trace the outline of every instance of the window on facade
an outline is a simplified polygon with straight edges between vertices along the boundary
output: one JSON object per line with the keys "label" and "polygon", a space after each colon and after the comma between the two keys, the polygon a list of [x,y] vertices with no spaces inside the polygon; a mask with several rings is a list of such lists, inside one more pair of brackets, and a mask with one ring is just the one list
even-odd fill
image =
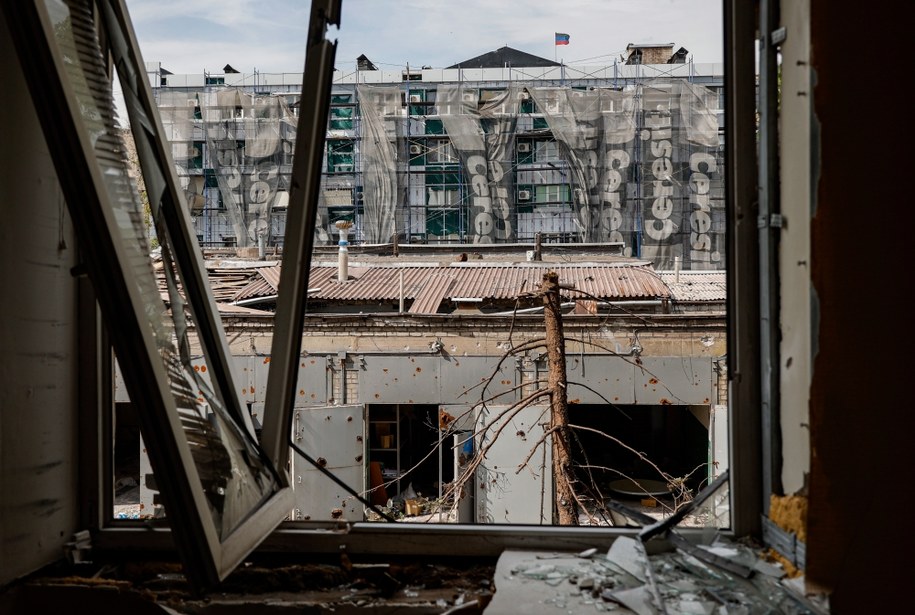
{"label": "window on facade", "polygon": [[352,105],[352,94],[335,94],[331,96],[331,101],[329,127],[332,130],[352,130],[354,127],[355,106]]}
{"label": "window on facade", "polygon": [[441,170],[427,171],[425,175],[426,199],[426,204],[430,207],[455,206],[459,204],[460,196],[460,179],[459,170],[455,167],[447,167]]}
{"label": "window on facade", "polygon": [[535,186],[535,203],[544,204],[560,205],[569,203],[570,187],[566,184],[560,185],[541,185]]}
{"label": "window on facade", "polygon": [[[434,237],[457,237],[461,228],[461,212],[457,209],[430,209],[426,215],[426,226],[427,234]],[[415,447],[407,450],[418,460],[422,458],[423,451],[421,447]],[[428,493],[434,493],[434,480],[429,480],[421,487]],[[430,430],[426,438],[432,440],[433,446],[437,439],[434,431]],[[449,465],[442,465],[443,469],[451,469]],[[418,425],[417,432],[422,428]],[[406,468],[411,466],[403,466]]]}
{"label": "window on facade", "polygon": [[425,134],[429,134],[438,135],[445,134],[445,132],[442,120],[438,119],[431,118],[427,118],[425,122]]}
{"label": "window on facade", "polygon": [[354,170],[354,145],[352,140],[338,140],[336,141],[328,141],[327,146],[327,171],[333,173],[352,173]]}
{"label": "window on facade", "polygon": [[535,157],[536,162],[547,162],[560,160],[559,145],[557,141],[536,141],[535,145],[536,150]]}
{"label": "window on facade", "polygon": [[191,156],[189,160],[189,167],[193,169],[202,169],[204,162],[204,151],[205,143],[201,141],[194,141],[192,144],[192,151],[190,152]]}
{"label": "window on facade", "polygon": [[427,98],[427,94],[426,90],[410,90],[404,94],[405,100],[408,107],[408,112],[410,116],[425,115],[427,112],[427,105],[424,104]]}
{"label": "window on facade", "polygon": [[431,139],[427,141],[427,147],[426,162],[429,164],[448,164],[456,162],[455,152],[449,139]]}

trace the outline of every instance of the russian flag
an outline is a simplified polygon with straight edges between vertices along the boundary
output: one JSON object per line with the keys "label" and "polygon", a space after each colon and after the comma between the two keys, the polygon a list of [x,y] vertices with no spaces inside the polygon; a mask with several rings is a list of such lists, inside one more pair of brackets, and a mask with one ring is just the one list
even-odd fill
{"label": "russian flag", "polygon": [[555,35],[555,45],[568,45],[570,41],[570,35],[565,33],[558,33],[558,31]]}

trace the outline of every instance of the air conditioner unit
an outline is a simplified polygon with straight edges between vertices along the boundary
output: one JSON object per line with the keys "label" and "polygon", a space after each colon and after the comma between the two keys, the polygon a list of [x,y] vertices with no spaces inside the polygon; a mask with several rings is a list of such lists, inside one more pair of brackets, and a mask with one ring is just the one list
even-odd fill
{"label": "air conditioner unit", "polygon": [[529,100],[531,97],[530,93],[527,91],[522,91],[520,96],[521,100]]}
{"label": "air conditioner unit", "polygon": [[409,148],[410,154],[413,155],[419,155],[423,153],[423,146],[418,144],[411,144]]}
{"label": "air conditioner unit", "polygon": [[518,145],[518,151],[524,153],[526,153],[531,152],[532,144],[529,142],[520,142]]}
{"label": "air conditioner unit", "polygon": [[356,203],[360,203],[364,201],[364,192],[360,190],[356,190],[354,194],[354,200]]}
{"label": "air conditioner unit", "polygon": [[518,193],[518,200],[521,201],[529,201],[531,198],[531,192],[528,190],[519,190]]}
{"label": "air conditioner unit", "polygon": [[412,103],[419,103],[423,102],[422,97],[421,95],[415,94],[411,94],[409,97],[409,101]]}
{"label": "air conditioner unit", "polygon": [[338,164],[334,167],[335,172],[342,173],[353,173],[353,164]]}
{"label": "air conditioner unit", "polygon": [[476,91],[472,90],[465,90],[462,94],[462,100],[465,102],[469,102],[474,103],[478,102],[478,96]]}

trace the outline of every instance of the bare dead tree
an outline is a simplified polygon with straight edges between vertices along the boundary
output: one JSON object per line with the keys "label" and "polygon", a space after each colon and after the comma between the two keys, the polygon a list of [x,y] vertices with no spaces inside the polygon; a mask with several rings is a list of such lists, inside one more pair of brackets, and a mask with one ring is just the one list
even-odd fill
{"label": "bare dead tree", "polygon": [[[566,337],[563,330],[562,291],[572,292],[600,300],[583,291],[560,285],[557,272],[544,273],[541,288],[525,293],[519,292],[514,313],[521,299],[541,299],[543,306],[545,335],[516,344],[511,341],[515,320],[513,316],[506,350],[488,377],[471,389],[480,389],[479,400],[456,417],[440,412],[438,441],[425,457],[399,477],[401,481],[448,441],[457,425],[473,422],[474,428],[465,436],[477,442],[476,451],[433,506],[439,520],[455,513],[467,485],[476,479],[489,453],[501,437],[510,437],[510,422],[526,408],[548,398],[549,405],[535,422],[544,429],[515,468],[515,475],[526,469],[534,474],[543,476],[542,495],[552,498],[553,522],[563,526],[580,525],[582,513],[589,523],[608,523],[615,526],[612,499],[601,492],[595,471],[602,474],[611,473],[631,480],[634,487],[639,488],[638,481],[618,469],[591,463],[578,434],[594,431],[654,470],[668,486],[674,501],[674,510],[692,498],[685,481],[707,463],[702,464],[683,478],[671,475],[642,453],[611,434],[589,427],[571,424],[569,418],[568,379],[566,367],[567,343],[574,342],[598,349],[643,369],[636,349],[628,353],[619,353],[597,342]],[[548,366],[548,379],[528,381],[490,395],[490,388],[506,360],[537,350],[544,353]],[[493,413],[488,407],[507,397],[513,397],[520,392],[520,398],[506,406],[498,405]],[[571,384],[590,390],[612,407],[616,405],[585,384],[576,382]],[[551,481],[545,458],[548,445],[551,453]],[[573,447],[578,448],[584,459],[577,460],[573,457]]]}
{"label": "bare dead tree", "polygon": [[560,293],[558,275],[555,271],[544,273],[541,291],[543,299],[548,363],[548,388],[550,396],[550,427],[552,446],[553,479],[555,484],[555,499],[554,506],[559,526],[578,525],[578,506],[573,487],[574,478],[571,461],[567,392],[567,379]]}

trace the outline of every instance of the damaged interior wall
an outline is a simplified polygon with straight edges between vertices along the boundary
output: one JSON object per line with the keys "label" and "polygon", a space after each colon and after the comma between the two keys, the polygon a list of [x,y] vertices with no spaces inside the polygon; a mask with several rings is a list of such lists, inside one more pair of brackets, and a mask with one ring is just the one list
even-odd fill
{"label": "damaged interior wall", "polygon": [[[815,202],[811,225],[811,280],[817,300],[811,332],[814,336],[812,382],[809,394],[811,467],[808,520],[807,579],[833,589],[833,612],[862,612],[876,604],[903,605],[911,602],[911,564],[892,565],[890,557],[909,561],[915,549],[915,533],[895,521],[915,504],[913,490],[907,487],[915,460],[909,366],[912,340],[906,297],[911,271],[912,247],[903,230],[911,211],[898,200],[909,180],[905,172],[890,182],[876,181],[858,161],[877,142],[882,160],[908,161],[911,157],[907,124],[888,127],[879,119],[884,110],[909,108],[909,96],[903,89],[881,88],[880,100],[862,112],[859,98],[847,95],[851,75],[866,75],[883,83],[893,79],[894,66],[877,61],[869,54],[849,53],[847,45],[852,40],[863,49],[880,49],[882,58],[906,56],[905,29],[899,19],[902,3],[895,3],[867,22],[849,19],[849,13],[824,0],[811,0],[811,37],[813,161],[810,177]],[[848,336],[866,323],[866,335],[855,342]],[[808,396],[786,400],[797,405],[808,404]]]}
{"label": "damaged interior wall", "polygon": [[3,145],[0,150],[0,279],[3,287],[0,305],[0,534],[0,586],[61,557],[66,544],[80,527],[79,459],[77,446],[79,338],[77,315],[77,279],[70,271],[78,263],[76,242],[56,174],[11,41],[4,16],[0,12],[0,69],[8,98],[0,108]]}
{"label": "damaged interior wall", "polygon": [[785,494],[795,494],[804,487],[810,467],[809,430],[809,408],[803,401],[808,395],[812,371],[812,338],[808,333],[813,317],[813,298],[810,276],[810,219],[812,204],[811,157],[798,156],[796,152],[809,152],[812,143],[811,108],[811,81],[809,37],[809,8],[806,1],[785,5],[782,15],[784,22],[790,25],[792,34],[782,45],[781,149],[783,160],[781,164],[781,201],[784,214],[788,221],[781,232],[780,259],[782,333],[780,370],[782,393],[787,400],[800,400],[781,405],[781,434],[784,442],[781,481]]}

